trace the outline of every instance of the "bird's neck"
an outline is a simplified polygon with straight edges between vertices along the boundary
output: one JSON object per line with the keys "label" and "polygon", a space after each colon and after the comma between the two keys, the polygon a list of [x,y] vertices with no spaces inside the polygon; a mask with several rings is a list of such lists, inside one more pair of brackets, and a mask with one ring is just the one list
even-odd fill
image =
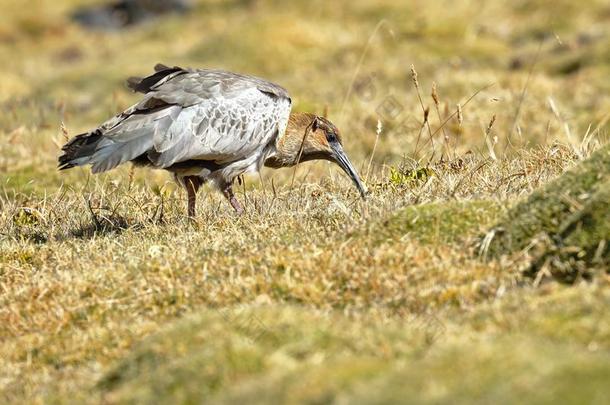
{"label": "bird's neck", "polygon": [[265,159],[265,166],[275,168],[295,166],[297,163],[312,159],[309,152],[310,137],[306,135],[315,116],[315,114],[296,112],[290,114],[286,130],[284,134],[279,136],[276,142],[275,151]]}

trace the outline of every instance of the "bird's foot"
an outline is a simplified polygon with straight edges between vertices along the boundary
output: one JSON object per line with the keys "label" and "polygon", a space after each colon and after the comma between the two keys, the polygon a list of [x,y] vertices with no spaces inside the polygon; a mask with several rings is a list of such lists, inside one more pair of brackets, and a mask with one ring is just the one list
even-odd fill
{"label": "bird's foot", "polygon": [[244,210],[238,200],[233,196],[229,201],[236,212],[240,216],[244,214]]}
{"label": "bird's foot", "polygon": [[234,195],[231,185],[229,185],[223,189],[223,193],[237,214],[238,215],[242,215],[244,212],[244,210],[239,202]]}

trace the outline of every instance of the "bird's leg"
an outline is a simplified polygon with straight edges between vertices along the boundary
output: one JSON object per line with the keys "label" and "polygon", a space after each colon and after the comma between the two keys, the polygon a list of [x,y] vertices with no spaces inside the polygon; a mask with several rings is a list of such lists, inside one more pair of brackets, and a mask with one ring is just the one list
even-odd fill
{"label": "bird's leg", "polygon": [[238,215],[243,215],[244,211],[242,207],[234,195],[232,188],[232,184],[227,184],[222,190],[224,195],[228,200]]}
{"label": "bird's leg", "polygon": [[184,179],[184,184],[187,192],[188,198],[188,206],[187,213],[190,218],[195,218],[196,194],[202,183],[200,178],[196,176],[185,176]]}

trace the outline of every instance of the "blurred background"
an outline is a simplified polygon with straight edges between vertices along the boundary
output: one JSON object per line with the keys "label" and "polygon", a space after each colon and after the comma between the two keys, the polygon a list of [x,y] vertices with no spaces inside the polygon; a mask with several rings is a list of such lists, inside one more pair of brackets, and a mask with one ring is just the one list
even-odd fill
{"label": "blurred background", "polygon": [[[296,0],[289,2],[269,0],[33,0],[1,0],[0,29],[0,177],[10,175],[13,187],[24,186],[41,171],[47,177],[36,182],[53,186],[61,181],[53,169],[58,150],[65,138],[90,129],[139,99],[124,87],[126,77],[150,74],[155,63],[196,67],[219,68],[261,76],[286,87],[293,97],[295,109],[324,113],[343,130],[348,151],[360,165],[369,159],[378,133],[374,167],[400,162],[404,157],[446,159],[468,152],[499,156],[522,148],[559,141],[578,144],[587,133],[607,134],[610,105],[610,4],[606,1],[477,1],[369,0],[347,1]],[[416,68],[419,91],[414,85],[411,64]],[[429,129],[424,123],[424,109],[429,109]],[[436,87],[436,102],[431,95],[433,83]]]}

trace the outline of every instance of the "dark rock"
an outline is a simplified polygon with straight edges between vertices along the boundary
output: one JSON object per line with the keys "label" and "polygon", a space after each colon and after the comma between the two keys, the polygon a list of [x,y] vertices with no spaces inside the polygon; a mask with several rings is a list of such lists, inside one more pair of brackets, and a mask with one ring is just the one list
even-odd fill
{"label": "dark rock", "polygon": [[98,30],[107,30],[109,31],[118,30],[142,23],[166,14],[175,13],[183,14],[190,10],[190,6],[187,0],[118,0],[101,5],[81,8],[72,14],[72,19],[87,29]]}

